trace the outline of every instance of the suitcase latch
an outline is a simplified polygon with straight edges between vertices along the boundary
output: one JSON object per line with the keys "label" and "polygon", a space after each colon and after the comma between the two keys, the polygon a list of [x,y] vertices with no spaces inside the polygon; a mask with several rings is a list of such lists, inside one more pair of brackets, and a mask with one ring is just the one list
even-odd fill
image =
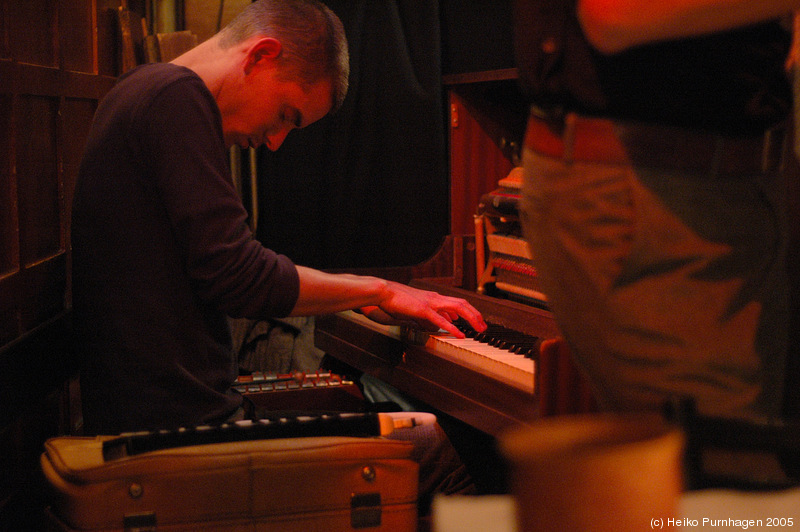
{"label": "suitcase latch", "polygon": [[381,526],[381,497],[379,492],[372,493],[355,493],[351,494],[351,525],[353,529],[376,527]]}

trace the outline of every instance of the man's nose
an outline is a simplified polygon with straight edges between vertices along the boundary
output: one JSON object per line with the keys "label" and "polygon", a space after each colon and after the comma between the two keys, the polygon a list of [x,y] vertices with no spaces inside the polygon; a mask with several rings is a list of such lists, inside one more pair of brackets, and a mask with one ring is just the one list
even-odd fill
{"label": "man's nose", "polygon": [[286,128],[274,134],[268,136],[268,148],[272,151],[276,151],[282,144],[288,135],[291,129]]}

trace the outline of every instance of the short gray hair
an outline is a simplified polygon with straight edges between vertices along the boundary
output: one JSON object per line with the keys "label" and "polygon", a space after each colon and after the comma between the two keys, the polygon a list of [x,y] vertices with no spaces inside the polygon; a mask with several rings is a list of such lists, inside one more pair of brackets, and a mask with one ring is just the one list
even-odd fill
{"label": "short gray hair", "polygon": [[316,0],[258,0],[245,7],[219,34],[221,47],[227,48],[255,36],[271,36],[282,42],[281,58],[287,70],[287,76],[309,86],[327,78],[332,83],[332,112],[341,107],[348,90],[349,66],[348,45],[341,21],[328,7]]}

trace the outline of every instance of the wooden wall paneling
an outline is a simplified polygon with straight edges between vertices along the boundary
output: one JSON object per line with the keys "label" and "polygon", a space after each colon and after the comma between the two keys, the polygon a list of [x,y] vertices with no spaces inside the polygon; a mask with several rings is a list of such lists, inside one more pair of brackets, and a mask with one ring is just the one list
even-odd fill
{"label": "wooden wall paneling", "polygon": [[16,272],[12,274],[8,274],[0,278],[0,346],[5,345],[19,337],[21,326],[20,328],[19,309],[18,310],[19,293],[18,284],[19,276]]}
{"label": "wooden wall paneling", "polygon": [[10,52],[8,47],[7,28],[7,3],[12,0],[0,0],[0,59],[2,59],[10,57]]}
{"label": "wooden wall paneling", "polygon": [[[62,218],[62,226],[64,227],[65,249],[71,249],[70,238],[72,206],[74,189],[83,152],[89,132],[93,115],[97,105],[97,99],[68,98],[64,99],[61,111],[62,125],[61,145],[64,191]],[[66,278],[71,279],[71,254],[66,254]],[[71,287],[68,282],[65,297],[67,301],[71,301]]]}
{"label": "wooden wall paneling", "polygon": [[[94,24],[100,25],[99,10],[111,11],[111,4],[93,1],[79,2],[61,2],[1,0],[0,11],[4,32],[0,41],[6,42],[26,33],[43,33],[50,44],[31,51],[17,44],[9,50],[13,57],[0,60],[0,186],[0,330],[0,347],[69,308],[69,265],[68,261],[70,208],[77,169],[97,102],[113,85],[115,77],[71,70],[65,67],[94,71],[97,59]],[[61,61],[56,61],[58,34],[71,32],[76,24],[83,37],[65,37],[62,43],[82,43]],[[61,19],[60,32],[54,26],[61,14]],[[53,67],[49,64],[63,62],[64,68]],[[105,31],[111,33],[110,18]],[[26,22],[31,27],[23,31]]]}
{"label": "wooden wall paneling", "polygon": [[96,72],[102,75],[113,76],[118,75],[119,71],[118,32],[117,11],[125,0],[94,0],[96,7],[96,37],[97,59]]}
{"label": "wooden wall paneling", "polygon": [[19,126],[17,130],[17,155],[16,162],[20,228],[20,255],[22,266],[27,267],[48,259],[63,251],[60,236],[60,187],[57,156],[57,118],[59,103],[57,98],[35,95],[20,95],[15,120]]}
{"label": "wooden wall paneling", "polygon": [[0,345],[4,345],[18,336],[20,332],[17,304],[19,300],[18,291],[18,273],[19,265],[17,190],[14,162],[14,123],[12,119],[14,98],[13,93],[13,65],[10,61],[0,60],[0,126],[0,203],[0,264]]}
{"label": "wooden wall paneling", "polygon": [[97,103],[113,85],[117,69],[115,12],[123,0],[0,0],[0,406],[0,530],[41,530],[36,520],[41,513],[42,493],[37,484],[38,460],[46,437],[80,431],[80,413],[77,398],[75,358],[71,346],[69,235],[72,197],[79,164]]}
{"label": "wooden wall paneling", "polygon": [[0,176],[0,203],[0,287],[0,346],[68,308],[70,300],[68,250],[70,210],[75,179],[88,132],[97,102],[114,84],[114,77],[71,72],[17,62],[0,60]]}
{"label": "wooden wall paneling", "polygon": [[[68,99],[83,100],[94,102],[93,106],[112,88],[116,81],[116,77],[101,75],[93,75],[81,73],[69,72],[63,72],[60,77],[57,89],[58,95]],[[91,124],[94,110],[92,110],[92,115],[85,116],[90,122],[83,127],[88,128]],[[68,130],[65,132],[69,135],[71,132]]]}
{"label": "wooden wall paneling", "polygon": [[[8,274],[16,268],[18,252],[16,219],[17,215],[16,200],[16,186],[15,181],[11,179],[13,157],[11,139],[11,127],[12,99],[11,94],[0,92],[0,203],[3,207],[0,211],[0,278]],[[4,74],[4,69],[0,68],[0,77]]]}
{"label": "wooden wall paneling", "polygon": [[29,95],[19,95],[15,120],[18,124],[16,159],[19,219],[20,263],[20,282],[25,294],[19,302],[22,331],[26,331],[63,311],[65,307],[66,274],[62,233],[63,185],[59,172],[57,138],[59,99],[51,96]]}
{"label": "wooden wall paneling", "polygon": [[[47,320],[58,316],[66,312],[65,297],[67,287],[66,266],[66,253],[61,253],[51,259],[26,268],[20,272],[20,284],[21,300],[19,309],[21,330],[28,331]],[[62,356],[62,353],[52,353],[52,356]]]}
{"label": "wooden wall paneling", "polygon": [[41,66],[58,67],[57,44],[58,33],[57,29],[58,13],[58,5],[56,0],[33,0],[15,1],[11,0],[7,5],[8,42],[11,57],[17,61]]}
{"label": "wooden wall paneling", "polygon": [[58,16],[59,49],[62,61],[61,65],[64,70],[91,73],[96,72],[97,54],[97,49],[94,29],[96,24],[96,12],[92,2],[78,3],[80,2],[61,1]]}

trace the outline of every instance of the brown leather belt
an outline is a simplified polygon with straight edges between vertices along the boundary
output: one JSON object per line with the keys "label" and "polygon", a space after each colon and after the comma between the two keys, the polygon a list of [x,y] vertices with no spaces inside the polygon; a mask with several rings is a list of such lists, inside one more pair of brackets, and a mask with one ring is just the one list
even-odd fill
{"label": "brown leather belt", "polygon": [[732,137],[665,126],[620,121],[569,114],[559,121],[540,117],[533,111],[529,117],[525,139],[525,147],[538,153],[572,162],[583,162],[613,164],[625,164],[698,173],[714,177],[753,175],[776,170],[781,162],[786,137],[784,128],[775,128],[762,135],[750,137]]}

